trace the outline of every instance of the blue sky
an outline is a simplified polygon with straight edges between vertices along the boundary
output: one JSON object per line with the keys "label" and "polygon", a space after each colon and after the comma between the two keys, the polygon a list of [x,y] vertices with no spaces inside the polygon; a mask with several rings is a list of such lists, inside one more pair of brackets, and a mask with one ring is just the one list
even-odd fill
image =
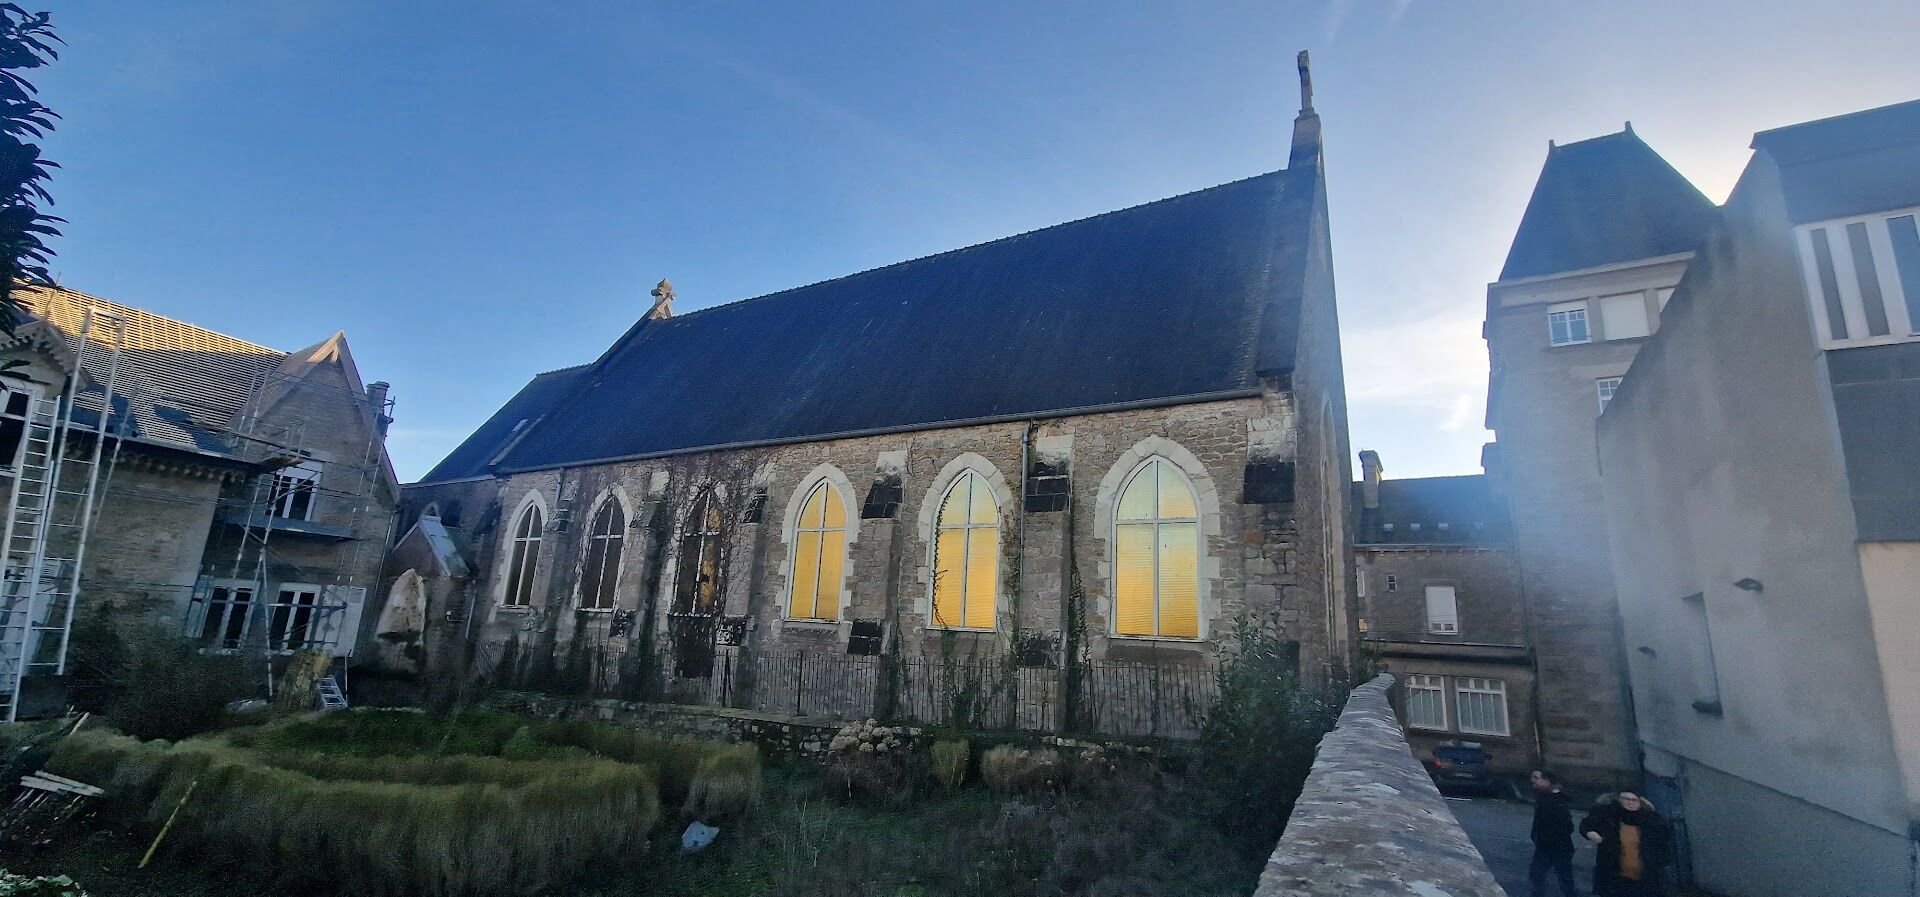
{"label": "blue sky", "polygon": [[1566,142],[1633,126],[1717,202],[1733,184],[1754,130],[1920,97],[1920,3],[1447,3],[1392,0],[1309,3],[682,3],[294,2],[133,4],[116,1],[49,4],[68,49],[38,80],[63,121],[47,150],[63,166],[52,186],[67,225],[55,269],[66,285],[281,348],[298,348],[344,328],[367,379],[391,380],[398,404],[390,448],[403,479],[417,478],[535,372],[589,361],[645,309],[653,282],[671,276],[688,311],[1226,182],[1283,166],[1296,97],[1293,52],[1310,49],[1324,124],[1354,447],[1381,450],[1391,477],[1477,471],[1486,369],[1480,313],[1551,137]]}

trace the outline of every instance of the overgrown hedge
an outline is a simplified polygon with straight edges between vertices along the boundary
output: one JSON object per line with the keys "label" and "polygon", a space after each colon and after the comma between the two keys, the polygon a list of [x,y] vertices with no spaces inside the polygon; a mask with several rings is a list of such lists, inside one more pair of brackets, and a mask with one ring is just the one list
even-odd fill
{"label": "overgrown hedge", "polygon": [[287,882],[325,884],[347,894],[470,897],[533,893],[565,883],[597,864],[636,857],[661,814],[654,770],[646,766],[595,758],[568,758],[531,763],[488,757],[401,757],[371,758],[251,749],[214,741],[150,742],[99,732],[83,732],[63,740],[47,767],[52,772],[103,786],[117,809],[153,829],[164,823],[191,782],[198,782],[168,838],[171,842],[213,862],[226,861]]}

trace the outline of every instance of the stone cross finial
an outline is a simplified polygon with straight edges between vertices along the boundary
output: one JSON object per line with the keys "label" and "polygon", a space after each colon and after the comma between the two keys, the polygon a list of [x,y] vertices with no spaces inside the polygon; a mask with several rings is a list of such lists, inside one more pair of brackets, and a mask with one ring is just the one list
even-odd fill
{"label": "stone cross finial", "polygon": [[664,277],[651,292],[655,302],[645,317],[652,319],[667,319],[673,316],[672,303],[675,298],[675,292],[669,280]]}
{"label": "stone cross finial", "polygon": [[1303,50],[1298,53],[1297,60],[1297,66],[1299,74],[1301,98],[1301,110],[1303,114],[1313,112],[1312,95],[1312,87],[1309,56],[1308,51]]}

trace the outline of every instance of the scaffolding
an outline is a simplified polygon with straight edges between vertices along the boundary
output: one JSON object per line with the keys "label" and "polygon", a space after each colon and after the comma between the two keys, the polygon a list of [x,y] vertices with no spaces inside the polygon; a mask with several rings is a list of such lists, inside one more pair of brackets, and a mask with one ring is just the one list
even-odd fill
{"label": "scaffolding", "polygon": [[[325,709],[345,706],[343,685],[359,622],[355,611],[365,605],[366,589],[360,577],[370,539],[361,537],[362,526],[380,511],[375,497],[383,458],[381,423],[392,403],[381,400],[358,460],[322,460],[308,446],[308,419],[298,416],[275,424],[261,417],[272,393],[292,380],[285,372],[270,370],[256,377],[243,412],[222,435],[236,456],[255,462],[264,469],[235,496],[222,497],[215,514],[236,530],[232,556],[224,579],[202,574],[197,581],[184,618],[184,636],[208,649],[257,657],[268,695],[273,696],[276,660],[303,650],[325,650],[333,658],[328,673],[317,685],[318,699]],[[322,498],[346,502],[347,514],[342,530],[347,549],[318,571],[279,549],[276,539],[298,531]],[[300,389],[337,388],[356,403],[361,395],[350,389],[300,380]]]}
{"label": "scaffolding", "polygon": [[[62,327],[73,362],[62,393],[50,398],[0,379],[0,443],[17,430],[18,460],[0,458],[7,509],[0,555],[0,691],[8,723],[18,719],[31,676],[66,676],[72,629],[83,585],[92,592],[184,590],[183,636],[204,650],[258,659],[269,696],[273,693],[275,663],[301,651],[325,651],[328,673],[313,689],[322,707],[344,706],[344,680],[369,582],[367,551],[383,552],[387,531],[365,532],[385,512],[380,497],[384,432],[392,402],[377,394],[364,445],[312,451],[302,402],[271,410],[275,398],[299,390],[334,390],[342,400],[325,405],[359,410],[369,395],[349,378],[337,384],[306,376],[312,369],[271,362],[256,366],[237,410],[201,395],[133,362],[122,365],[131,330],[140,344],[139,313],[86,297],[78,327]],[[227,457],[245,463],[253,474],[240,483],[221,483],[196,580],[187,583],[94,581],[83,578],[89,537],[109,498],[205,507],[209,499],[138,481],[115,483],[114,472],[135,418],[159,410],[157,398],[179,416],[166,418],[196,444],[203,434],[218,441]],[[291,537],[343,544],[338,549],[301,551],[281,543]],[[329,512],[325,524],[311,518],[323,499]],[[158,397],[148,374],[169,393]]]}
{"label": "scaffolding", "polygon": [[[62,393],[51,399],[23,389],[7,389],[5,412],[18,410],[20,439],[9,489],[5,529],[0,544],[0,691],[4,692],[6,722],[17,720],[28,676],[38,673],[65,676],[74,615],[79,599],[88,538],[95,515],[102,460],[127,333],[127,319],[104,309],[89,307],[78,333],[69,338],[74,361]],[[90,349],[106,354],[104,384],[91,433],[91,451],[77,456],[71,449],[76,429],[75,412],[86,376],[83,361]],[[83,477],[84,488],[70,488]],[[105,332],[106,340],[99,339],[96,327]],[[82,423],[78,432],[90,432]]]}

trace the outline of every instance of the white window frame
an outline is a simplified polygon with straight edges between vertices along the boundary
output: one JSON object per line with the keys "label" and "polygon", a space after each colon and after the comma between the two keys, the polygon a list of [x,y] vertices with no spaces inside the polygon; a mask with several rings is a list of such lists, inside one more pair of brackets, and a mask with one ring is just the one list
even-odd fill
{"label": "white window frame", "polygon": [[[782,599],[780,616],[787,624],[836,625],[847,621],[847,611],[851,601],[852,550],[861,508],[849,502],[850,490],[842,488],[837,478],[817,472],[805,480],[795,492],[788,514],[788,557],[785,564],[787,582]],[[798,569],[798,548],[803,533],[820,533],[814,569],[815,581],[814,616],[795,615],[794,597]],[[828,524],[824,516],[819,526],[803,526],[801,521],[806,505],[817,490],[825,489],[829,498],[838,502],[843,522],[839,527]],[[829,583],[821,580],[821,564],[826,559],[825,533],[842,533],[841,555],[838,582]],[[829,586],[833,591],[831,596],[834,617],[818,616]]]}
{"label": "white window frame", "polygon": [[[334,608],[327,588],[321,584],[298,582],[282,582],[272,590],[273,601],[266,605],[267,644],[270,650],[287,654],[308,647],[326,647],[325,636],[330,633],[323,628]],[[295,643],[288,638],[302,610],[306,613],[299,642]],[[303,596],[310,596],[310,600],[302,600]]]}
{"label": "white window frame", "polygon": [[[500,563],[499,590],[496,596],[496,606],[503,610],[524,611],[533,607],[540,597],[538,572],[543,552],[544,531],[552,519],[543,497],[536,491],[530,493],[517,507],[504,530]],[[539,524],[530,535],[522,538],[519,534],[522,522],[529,511],[539,514]],[[522,566],[524,573],[524,600],[514,600],[515,566]],[[523,545],[529,545],[534,553],[530,563],[520,564]]]}
{"label": "white window frame", "polygon": [[[1410,674],[1407,678],[1405,688],[1406,723],[1409,728],[1433,731],[1449,731],[1449,715],[1447,695],[1447,677],[1427,674]],[[1415,720],[1416,692],[1431,696],[1437,705],[1439,713],[1438,725],[1433,725],[1430,719]]]}
{"label": "white window frame", "polygon": [[[1577,300],[1572,302],[1558,303],[1548,306],[1547,311],[1548,334],[1550,347],[1556,347],[1587,344],[1593,341],[1592,322],[1588,300]],[[1563,319],[1567,326],[1568,338],[1563,340],[1556,337],[1555,332],[1556,317]],[[1583,334],[1579,339],[1572,338],[1572,322],[1577,319],[1580,323]]]}
{"label": "white window frame", "polygon": [[[1459,635],[1458,590],[1456,584],[1449,582],[1429,582],[1424,584],[1423,595],[1427,631],[1429,634],[1455,636]],[[1448,613],[1436,615],[1435,600],[1436,590],[1443,590],[1446,597],[1445,605]]]}
{"label": "white window frame", "polygon": [[[1004,559],[1001,555],[1000,517],[1004,510],[988,479],[974,469],[963,469],[947,481],[933,502],[934,515],[933,536],[929,543],[928,606],[925,627],[929,629],[991,632],[997,629],[1001,599],[1001,580],[1004,573]],[[970,544],[980,533],[990,538],[995,546],[995,566],[993,596],[995,625],[986,628],[965,626],[967,587],[972,574],[967,565],[971,562]],[[961,565],[961,622],[943,624],[936,619],[938,604],[939,537],[942,532],[964,530]],[[995,510],[993,523],[975,523],[970,520],[954,523],[941,523],[941,512],[955,490],[963,485],[981,490]]]}
{"label": "white window frame", "polygon": [[1596,378],[1595,385],[1599,411],[1603,413],[1616,393],[1619,386],[1623,379],[1622,376]]}
{"label": "white window frame", "polygon": [[[288,520],[311,521],[317,516],[319,493],[318,482],[321,476],[320,461],[313,459],[307,459],[298,464],[273,471],[272,475],[270,512],[274,517]],[[304,513],[297,515],[293,512],[303,495],[305,499]]]}
{"label": "white window frame", "polygon": [[[1654,319],[1648,312],[1646,306],[1646,295],[1643,290],[1630,293],[1614,294],[1600,297],[1597,301],[1601,319],[1602,337],[1607,341],[1648,338],[1653,333]],[[1637,322],[1644,332],[1628,334],[1623,326],[1616,334],[1615,320],[1618,308],[1628,308],[1637,310]]]}
{"label": "white window frame", "polygon": [[[1456,723],[1459,733],[1504,737],[1510,736],[1511,724],[1504,680],[1481,677],[1456,677],[1454,681],[1456,706]],[[1498,727],[1480,724],[1488,721],[1481,719],[1482,706],[1498,709]],[[1473,712],[1469,713],[1469,707],[1473,707]],[[1473,701],[1467,698],[1474,695]]]}
{"label": "white window frame", "polygon": [[[0,478],[11,478],[17,474],[19,466],[24,460],[36,405],[41,399],[40,391],[27,383],[0,383],[0,417],[19,423],[20,437],[11,454],[0,458]],[[23,395],[26,400],[25,410],[19,414],[10,413],[5,409],[13,394]]]}
{"label": "white window frame", "polygon": [[[1818,342],[1823,349],[1886,344],[1920,339],[1920,322],[1911,314],[1894,249],[1889,223],[1894,219],[1913,216],[1920,227],[1920,206],[1809,223],[1794,228],[1808,310]],[[1863,224],[1875,268],[1873,281],[1878,284],[1889,333],[1870,336],[1865,298],[1861,290],[1861,277],[1855,263],[1848,226]],[[1834,335],[1814,246],[1815,233],[1820,232],[1826,239],[1846,335]]]}
{"label": "white window frame", "polygon": [[[229,579],[216,579],[211,582],[197,620],[193,620],[193,629],[188,633],[191,639],[202,642],[209,650],[220,652],[236,650],[245,644],[251,627],[257,584],[251,580]],[[217,620],[214,635],[207,635],[207,627],[210,619]],[[238,633],[232,632],[237,621]],[[244,592],[245,598],[237,597]]]}
{"label": "white window frame", "polygon": [[[1199,641],[1206,637],[1205,561],[1207,556],[1206,533],[1202,523],[1201,491],[1183,467],[1164,455],[1152,455],[1139,462],[1120,483],[1114,494],[1111,543],[1114,553],[1113,619],[1108,624],[1109,636],[1120,639],[1145,639],[1188,642]],[[1162,633],[1161,558],[1159,531],[1161,526],[1192,525],[1195,536],[1194,554],[1195,582],[1195,636],[1170,635]],[[1150,527],[1153,534],[1153,578],[1154,632],[1150,634],[1120,632],[1119,558],[1120,534],[1123,527]],[[1157,463],[1173,473],[1175,478],[1186,490],[1194,509],[1192,517],[1159,517],[1158,500],[1152,516],[1137,518],[1123,517],[1120,509],[1129,487],[1142,475],[1154,469]]]}

